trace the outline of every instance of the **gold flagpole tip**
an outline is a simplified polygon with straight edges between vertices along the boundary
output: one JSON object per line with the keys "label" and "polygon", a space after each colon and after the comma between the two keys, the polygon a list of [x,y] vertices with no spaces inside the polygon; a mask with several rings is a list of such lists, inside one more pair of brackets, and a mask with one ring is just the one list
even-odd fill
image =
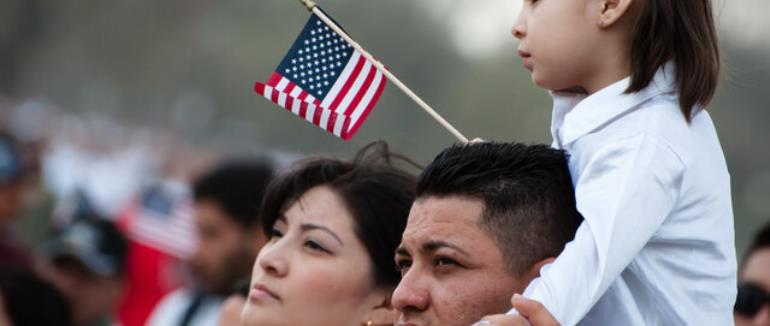
{"label": "gold flagpole tip", "polygon": [[298,0],[310,11],[311,11],[317,6],[316,3],[311,0]]}

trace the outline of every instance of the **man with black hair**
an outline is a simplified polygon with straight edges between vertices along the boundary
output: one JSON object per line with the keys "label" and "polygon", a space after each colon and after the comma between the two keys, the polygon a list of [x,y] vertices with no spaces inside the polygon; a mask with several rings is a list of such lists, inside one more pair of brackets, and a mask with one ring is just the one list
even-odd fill
{"label": "man with black hair", "polygon": [[740,281],[737,298],[734,310],[735,326],[770,326],[770,224],[768,224],[757,233],[751,245],[746,253],[739,272]]}
{"label": "man with black hair", "polygon": [[0,325],[68,326],[73,325],[70,306],[64,296],[52,285],[40,279],[32,273],[26,270],[11,268],[0,268]]}
{"label": "man with black hair", "polygon": [[149,325],[213,325],[218,319],[223,298],[232,293],[241,283],[247,284],[255,258],[261,248],[267,240],[261,230],[259,212],[264,191],[274,174],[272,165],[263,160],[240,160],[226,162],[209,171],[197,179],[193,185],[194,212],[197,243],[190,260],[192,270],[198,282],[196,289],[183,289],[172,292],[158,304],[149,320]]}
{"label": "man with black hair", "polygon": [[398,314],[397,325],[470,325],[486,315],[504,311],[511,307],[511,293],[521,293],[532,280],[539,275],[540,268],[553,260],[573,237],[582,219],[576,208],[574,192],[564,152],[542,145],[528,145],[505,143],[478,143],[453,146],[443,151],[425,169],[418,180],[417,198],[410,212],[408,223],[395,259],[403,278],[392,296],[392,303]]}
{"label": "man with black hair", "polygon": [[17,236],[12,230],[12,226],[20,216],[23,190],[24,165],[19,142],[12,136],[0,130],[0,267],[12,267],[29,268],[31,264],[31,259],[26,251],[16,240]]}
{"label": "man with black hair", "polygon": [[128,253],[128,241],[113,223],[95,215],[80,216],[71,224],[66,226],[42,245],[37,270],[41,277],[52,284],[60,291],[71,307],[73,324],[79,326],[111,325],[125,290],[126,260]]}

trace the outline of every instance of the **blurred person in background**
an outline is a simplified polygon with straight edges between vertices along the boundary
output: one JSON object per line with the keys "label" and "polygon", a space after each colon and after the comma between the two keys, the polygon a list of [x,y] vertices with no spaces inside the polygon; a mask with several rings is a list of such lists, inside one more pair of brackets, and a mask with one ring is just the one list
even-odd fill
{"label": "blurred person in background", "polygon": [[28,254],[22,247],[17,240],[16,234],[12,230],[14,224],[19,216],[23,200],[23,162],[18,143],[15,138],[10,135],[0,131],[0,267],[30,267],[31,261]]}
{"label": "blurred person in background", "polygon": [[127,253],[127,240],[112,222],[92,215],[81,215],[71,224],[65,227],[42,245],[37,270],[41,277],[55,286],[64,296],[71,306],[73,321],[76,326],[112,325],[116,310],[124,293],[125,281],[125,265]]}
{"label": "blurred person in background", "polygon": [[197,243],[190,259],[190,265],[198,283],[192,288],[182,288],[167,295],[157,306],[149,319],[149,325],[214,325],[219,317],[222,301],[241,284],[248,282],[252,264],[263,244],[267,241],[261,228],[259,213],[261,200],[265,189],[273,176],[273,167],[265,160],[238,160],[223,163],[198,178],[193,184],[193,205]]}
{"label": "blurred person in background", "polygon": [[60,292],[52,285],[40,279],[28,271],[20,269],[6,268],[0,270],[0,325],[5,326],[12,325],[23,326],[27,325],[42,326],[72,326],[70,306]]}
{"label": "blurred person in background", "polygon": [[758,232],[754,239],[745,256],[739,273],[740,281],[738,289],[738,294],[734,310],[735,326],[770,326],[770,223]]}

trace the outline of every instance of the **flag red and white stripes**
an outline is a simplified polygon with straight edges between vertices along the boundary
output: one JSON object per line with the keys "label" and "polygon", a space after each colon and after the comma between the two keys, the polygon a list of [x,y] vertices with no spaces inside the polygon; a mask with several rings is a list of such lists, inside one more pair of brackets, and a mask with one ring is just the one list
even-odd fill
{"label": "flag red and white stripes", "polygon": [[386,80],[382,72],[314,15],[313,14],[292,48],[267,83],[255,83],[255,91],[269,100],[311,123],[347,141],[355,134],[376,104],[386,85]]}

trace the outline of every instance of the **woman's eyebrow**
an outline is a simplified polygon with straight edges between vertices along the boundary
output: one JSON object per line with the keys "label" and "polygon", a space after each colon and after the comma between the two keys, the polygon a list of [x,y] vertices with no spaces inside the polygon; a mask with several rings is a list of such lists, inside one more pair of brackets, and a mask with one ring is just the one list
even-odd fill
{"label": "woman's eyebrow", "polygon": [[300,228],[304,232],[314,230],[320,230],[325,232],[332,236],[340,245],[344,246],[344,244],[340,237],[334,232],[330,229],[324,226],[315,224],[302,224]]}

